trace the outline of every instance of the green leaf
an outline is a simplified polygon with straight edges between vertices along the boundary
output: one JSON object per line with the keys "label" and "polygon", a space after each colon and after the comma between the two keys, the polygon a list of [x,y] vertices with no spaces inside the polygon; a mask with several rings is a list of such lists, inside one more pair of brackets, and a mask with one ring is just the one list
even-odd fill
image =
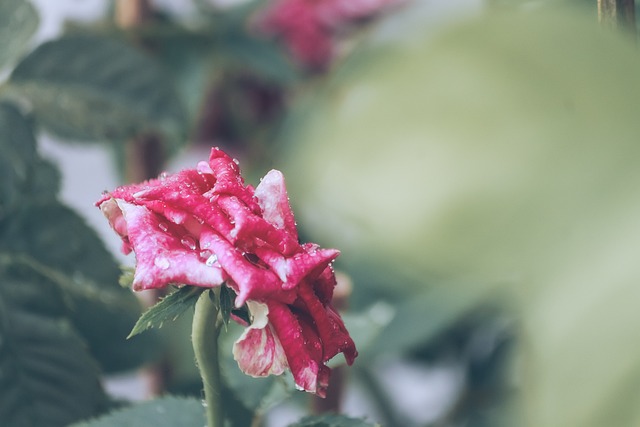
{"label": "green leaf", "polygon": [[148,360],[156,354],[158,343],[153,335],[129,341],[125,339],[141,312],[140,304],[130,290],[118,286],[119,268],[112,256],[94,232],[74,211],[56,202],[38,204],[27,203],[14,214],[0,222],[0,251],[27,257],[33,265],[39,265],[40,271],[55,279],[64,290],[72,308],[68,316],[88,343],[91,351],[104,370],[110,372],[133,369]]}
{"label": "green leaf", "polygon": [[201,293],[208,289],[191,286],[184,286],[163,298],[157,303],[142,314],[129,334],[128,338],[135,336],[148,329],[153,327],[158,328],[162,327],[163,323],[167,321],[173,321],[186,311],[194,306]]}
{"label": "green leaf", "polygon": [[63,138],[79,140],[112,140],[125,139],[144,133],[160,133],[174,140],[184,139],[185,129],[184,111],[173,87],[173,83],[157,64],[129,46],[117,40],[95,35],[73,34],[41,45],[23,60],[12,73],[9,83],[12,91],[28,99],[39,123]]}
{"label": "green leaf", "polygon": [[488,298],[486,286],[472,286],[464,287],[456,283],[430,287],[417,294],[412,295],[393,309],[394,315],[390,322],[382,328],[380,332],[367,348],[362,349],[364,353],[370,356],[377,356],[390,353],[404,353],[419,346],[427,344],[445,331]]}
{"label": "green leaf", "polygon": [[3,0],[0,4],[0,39],[2,42],[0,45],[0,70],[18,58],[26,49],[29,41],[37,29],[39,21],[37,13],[35,9],[28,0]]}
{"label": "green leaf", "polygon": [[228,325],[230,320],[230,316],[234,308],[234,301],[236,296],[235,292],[227,286],[223,284],[220,289],[219,302],[220,300],[220,310],[223,321],[225,325]]}
{"label": "green leaf", "polygon": [[12,263],[8,257],[1,257],[0,262],[0,396],[0,424],[5,426],[38,427],[42,426],[61,427],[73,421],[97,414],[108,403],[100,384],[97,366],[86,350],[86,346],[71,324],[64,316],[66,309],[64,300],[56,286],[49,279],[23,264]]}
{"label": "green leaf", "polygon": [[308,416],[295,423],[289,425],[289,427],[375,427],[380,425],[370,423],[362,419],[351,418],[341,415],[321,415],[319,416]]}
{"label": "green leaf", "polygon": [[0,220],[31,196],[43,200],[50,199],[54,197],[58,190],[59,182],[59,176],[56,169],[40,158],[36,151],[36,142],[30,124],[14,106],[3,102],[0,106],[0,150],[2,154],[0,158]]}
{"label": "green leaf", "polygon": [[255,71],[259,75],[267,78],[272,81],[285,85],[295,83],[300,76],[296,73],[294,66],[286,57],[279,45],[260,39],[248,36],[245,34],[234,32],[225,36],[224,43],[221,44],[219,53],[225,61],[242,69],[250,69]]}
{"label": "green leaf", "polygon": [[[187,115],[191,121],[196,120],[199,116],[212,75],[216,69],[218,59],[213,50],[213,45],[210,33],[191,33],[187,28],[171,24],[165,24],[171,36],[162,38],[161,31],[159,36],[145,38],[155,46],[154,55],[174,77],[176,82],[176,87],[184,101]],[[206,29],[211,30],[211,26]]]}
{"label": "green leaf", "polygon": [[97,419],[74,424],[68,427],[141,427],[145,426],[162,427],[201,427],[206,425],[205,413],[201,400],[172,397],[164,397],[135,405],[124,409],[115,411],[107,415]]}

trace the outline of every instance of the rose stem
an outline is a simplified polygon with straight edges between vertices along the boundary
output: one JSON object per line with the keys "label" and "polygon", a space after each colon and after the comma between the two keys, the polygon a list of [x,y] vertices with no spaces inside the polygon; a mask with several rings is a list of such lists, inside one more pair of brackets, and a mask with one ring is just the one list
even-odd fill
{"label": "rose stem", "polygon": [[198,367],[203,381],[208,427],[222,427],[224,419],[221,395],[221,379],[218,352],[218,337],[220,333],[222,323],[218,317],[218,309],[210,296],[210,291],[204,291],[196,302],[192,330],[192,341]]}

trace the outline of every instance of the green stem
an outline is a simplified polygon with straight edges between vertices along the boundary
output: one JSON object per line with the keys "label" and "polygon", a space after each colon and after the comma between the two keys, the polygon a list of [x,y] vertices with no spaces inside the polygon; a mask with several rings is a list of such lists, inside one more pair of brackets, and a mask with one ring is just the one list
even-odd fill
{"label": "green stem", "polygon": [[208,427],[223,427],[224,418],[221,392],[222,388],[218,350],[218,337],[220,333],[222,323],[218,318],[218,309],[210,297],[210,291],[204,291],[196,302],[192,330],[192,341],[198,367],[203,381]]}

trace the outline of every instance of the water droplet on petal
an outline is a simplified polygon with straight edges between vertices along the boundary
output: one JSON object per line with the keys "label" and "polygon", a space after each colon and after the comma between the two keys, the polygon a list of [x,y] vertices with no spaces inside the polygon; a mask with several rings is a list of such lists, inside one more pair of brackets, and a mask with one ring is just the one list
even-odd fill
{"label": "water droplet on petal", "polygon": [[194,250],[196,249],[196,243],[195,239],[192,236],[186,235],[180,240],[182,244],[189,249]]}
{"label": "water droplet on petal", "polygon": [[240,164],[239,160],[235,158],[232,159],[235,164],[238,165]]}
{"label": "water droplet on petal", "polygon": [[170,266],[170,262],[167,258],[163,257],[156,257],[154,261],[155,266],[163,270],[167,270]]}
{"label": "water droplet on petal", "polygon": [[168,225],[165,223],[160,222],[158,226],[162,231],[167,232],[168,230]]}
{"label": "water droplet on petal", "polygon": [[301,386],[296,383],[295,386],[296,390],[301,391],[305,391],[304,387]]}
{"label": "water droplet on petal", "polygon": [[210,267],[214,265],[218,260],[218,258],[216,254],[212,254],[206,261],[205,264]]}
{"label": "water droplet on petal", "polygon": [[161,181],[163,181],[167,179],[168,175],[168,173],[167,172],[163,172],[159,175],[158,179]]}

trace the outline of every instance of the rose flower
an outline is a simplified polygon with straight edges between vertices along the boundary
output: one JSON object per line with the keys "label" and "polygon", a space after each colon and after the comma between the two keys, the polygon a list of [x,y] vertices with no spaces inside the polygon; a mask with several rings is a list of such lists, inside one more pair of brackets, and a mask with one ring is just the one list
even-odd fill
{"label": "rose flower", "polygon": [[269,172],[255,189],[245,184],[235,161],[219,149],[213,148],[208,162],[200,162],[195,169],[189,169],[142,183],[120,187],[104,195],[96,204],[122,239],[124,254],[135,252],[136,262],[133,290],[161,288],[173,283],[212,288],[225,284],[236,292],[235,307],[247,305],[253,321],[234,345],[233,353],[242,371],[251,376],[280,375],[289,367],[298,387],[324,397],[330,373],[325,363],[339,353],[343,353],[348,364],[352,364],[358,352],[339,315],[330,304],[336,282],[331,263],[340,253],[334,249],[322,249],[311,243],[299,244],[294,217],[289,204],[282,173],[275,170]]}
{"label": "rose flower", "polygon": [[348,27],[377,15],[397,4],[404,0],[271,0],[267,5],[257,16],[256,21],[258,29],[263,33],[275,35],[281,38],[296,61],[307,68],[314,70],[324,70],[328,67],[335,56],[338,36]]}

